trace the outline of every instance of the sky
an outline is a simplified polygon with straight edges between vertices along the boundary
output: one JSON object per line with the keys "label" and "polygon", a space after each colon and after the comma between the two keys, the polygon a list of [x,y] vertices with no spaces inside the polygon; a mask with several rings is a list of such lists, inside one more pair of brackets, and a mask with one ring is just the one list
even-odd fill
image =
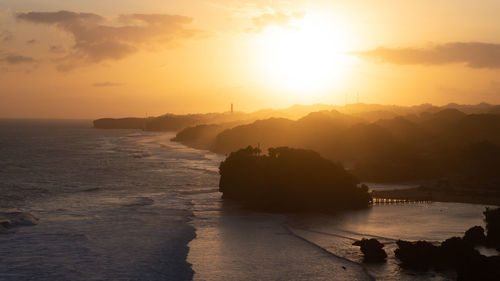
{"label": "sky", "polygon": [[429,103],[440,105],[452,102],[471,104],[483,102],[499,104],[500,98],[500,1],[433,0],[407,1],[385,0],[372,1],[350,0],[311,1],[169,0],[0,0],[0,118],[87,118],[141,116],[155,116],[167,113],[221,112],[229,110],[231,102],[238,111],[252,111],[264,108],[281,108],[296,104],[341,104],[359,102],[406,105]]}

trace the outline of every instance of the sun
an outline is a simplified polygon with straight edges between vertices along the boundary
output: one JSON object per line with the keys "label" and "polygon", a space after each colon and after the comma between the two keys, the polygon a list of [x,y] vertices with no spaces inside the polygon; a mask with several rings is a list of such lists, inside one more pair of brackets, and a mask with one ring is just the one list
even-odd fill
{"label": "sun", "polygon": [[287,27],[275,26],[268,26],[259,37],[257,47],[257,56],[258,70],[272,87],[283,92],[299,101],[314,99],[318,95],[330,89],[342,79],[342,75],[350,64],[350,57],[345,54],[349,45],[349,34],[346,33],[342,24],[328,18],[314,15],[307,15],[303,18],[294,20]]}

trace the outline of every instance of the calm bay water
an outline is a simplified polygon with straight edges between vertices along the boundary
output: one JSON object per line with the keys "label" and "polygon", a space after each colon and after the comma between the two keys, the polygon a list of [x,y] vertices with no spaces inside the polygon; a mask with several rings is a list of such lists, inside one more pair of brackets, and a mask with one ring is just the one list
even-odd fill
{"label": "calm bay water", "polygon": [[[376,205],[369,209],[337,215],[283,215],[259,213],[242,210],[234,203],[222,202],[218,190],[218,166],[223,156],[189,148],[169,141],[173,134],[124,130],[95,130],[88,121],[0,120],[0,213],[19,211],[33,214],[41,220],[37,226],[12,228],[7,234],[0,234],[0,280],[203,280],[368,280],[375,279],[386,280],[453,279],[450,273],[417,273],[400,269],[393,254],[395,239],[439,241],[462,233],[473,225],[481,225],[484,206],[452,203],[429,203],[390,205]],[[362,266],[358,248],[351,245],[354,240],[362,237],[376,237],[385,243],[389,256],[387,264],[380,266]]]}

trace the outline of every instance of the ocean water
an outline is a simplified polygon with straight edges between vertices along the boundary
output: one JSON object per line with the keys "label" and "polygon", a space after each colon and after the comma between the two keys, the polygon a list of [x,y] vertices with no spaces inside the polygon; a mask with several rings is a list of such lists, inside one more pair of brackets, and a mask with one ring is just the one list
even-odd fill
{"label": "ocean water", "polygon": [[[432,203],[377,205],[365,210],[333,215],[268,214],[243,210],[235,202],[223,202],[218,191],[218,166],[225,156],[189,148],[170,141],[173,133],[149,132],[134,130],[93,130],[90,121],[0,120],[0,220],[15,212],[29,213],[40,219],[38,225],[15,227],[0,235],[0,280],[279,280],[453,280],[453,272],[418,273],[401,269],[393,253],[396,239],[439,241],[460,234],[473,225],[483,225],[482,212],[485,206],[453,203]],[[351,245],[354,239],[375,237],[385,244],[390,258],[384,265],[364,265],[358,248]]]}

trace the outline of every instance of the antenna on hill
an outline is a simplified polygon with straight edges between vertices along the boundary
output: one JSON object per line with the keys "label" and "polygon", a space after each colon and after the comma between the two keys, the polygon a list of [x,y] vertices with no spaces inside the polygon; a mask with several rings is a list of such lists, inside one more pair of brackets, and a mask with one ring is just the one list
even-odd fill
{"label": "antenna on hill", "polygon": [[231,103],[231,111],[229,112],[233,113],[233,103]]}

